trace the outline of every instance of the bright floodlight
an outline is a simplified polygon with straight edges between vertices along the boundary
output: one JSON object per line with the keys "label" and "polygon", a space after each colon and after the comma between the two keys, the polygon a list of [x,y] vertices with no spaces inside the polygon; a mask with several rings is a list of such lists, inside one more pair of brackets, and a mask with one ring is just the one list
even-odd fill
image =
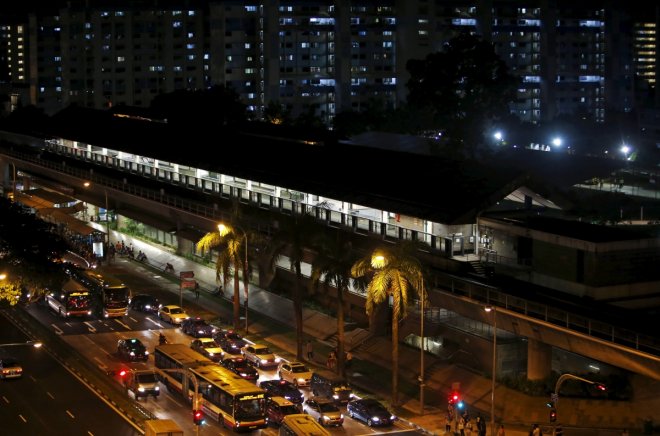
{"label": "bright floodlight", "polygon": [[620,150],[623,154],[627,156],[630,151],[630,146],[623,144]]}
{"label": "bright floodlight", "polygon": [[552,143],[554,146],[558,147],[562,145],[562,139],[558,137],[554,137],[556,138],[553,138]]}
{"label": "bright floodlight", "polygon": [[503,137],[503,135],[501,131],[496,131],[493,136],[497,141],[501,141]]}

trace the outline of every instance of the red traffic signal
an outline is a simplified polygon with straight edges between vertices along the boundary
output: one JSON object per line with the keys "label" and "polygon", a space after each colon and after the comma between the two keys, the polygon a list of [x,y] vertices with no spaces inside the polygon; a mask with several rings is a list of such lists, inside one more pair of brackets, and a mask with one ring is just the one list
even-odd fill
{"label": "red traffic signal", "polygon": [[203,412],[200,410],[194,410],[193,413],[193,421],[195,425],[201,425],[205,423]]}
{"label": "red traffic signal", "polygon": [[557,420],[557,412],[555,408],[552,408],[550,411],[550,416],[549,418],[550,422],[556,422]]}
{"label": "red traffic signal", "polygon": [[123,378],[124,377],[126,376],[127,372],[125,369],[123,369],[119,371],[119,376]]}
{"label": "red traffic signal", "polygon": [[448,400],[449,404],[455,404],[459,402],[460,400],[460,396],[458,392],[454,392],[449,395],[449,399]]}

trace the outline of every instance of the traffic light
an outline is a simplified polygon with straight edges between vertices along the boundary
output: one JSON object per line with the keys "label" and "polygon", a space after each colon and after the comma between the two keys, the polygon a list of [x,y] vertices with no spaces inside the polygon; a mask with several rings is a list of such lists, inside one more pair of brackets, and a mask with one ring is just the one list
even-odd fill
{"label": "traffic light", "polygon": [[448,401],[449,405],[453,406],[459,409],[463,409],[464,405],[464,404],[460,397],[460,393],[456,391],[453,391],[449,396]]}
{"label": "traffic light", "polygon": [[194,410],[193,413],[193,421],[195,425],[201,425],[205,423],[205,421],[203,413],[201,410]]}
{"label": "traffic light", "polygon": [[557,412],[555,408],[553,408],[550,410],[550,414],[549,418],[550,422],[556,422],[557,420]]}

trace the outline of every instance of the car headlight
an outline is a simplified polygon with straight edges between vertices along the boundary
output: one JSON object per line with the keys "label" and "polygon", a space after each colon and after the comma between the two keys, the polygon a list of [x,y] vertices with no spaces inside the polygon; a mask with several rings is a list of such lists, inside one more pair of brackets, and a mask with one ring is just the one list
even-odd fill
{"label": "car headlight", "polygon": [[149,355],[149,352],[145,350],[144,354],[147,355]]}
{"label": "car headlight", "polygon": [[329,420],[332,418],[330,417],[329,417],[325,415],[324,415],[321,417],[325,420]]}
{"label": "car headlight", "polygon": [[208,352],[209,357],[210,356],[214,356],[214,353],[212,352]]}
{"label": "car headlight", "polygon": [[335,394],[334,393],[332,397],[334,397],[332,398],[336,400],[339,399],[339,395]]}
{"label": "car headlight", "polygon": [[342,414],[340,414],[340,419],[344,419],[344,415]]}
{"label": "car headlight", "polygon": [[151,305],[148,305],[148,304],[144,306],[146,308],[144,309],[151,310]]}
{"label": "car headlight", "polygon": [[135,356],[135,352],[133,351],[132,350],[129,354],[131,355],[129,356]]}
{"label": "car headlight", "polygon": [[376,422],[379,422],[380,420],[380,418],[375,416],[371,418],[373,419],[372,420]]}
{"label": "car headlight", "polygon": [[138,390],[140,392],[144,392],[145,390],[145,388],[143,387],[139,387]]}
{"label": "car headlight", "polygon": [[154,389],[155,391],[159,391],[159,387],[157,385]]}
{"label": "car headlight", "polygon": [[298,383],[305,383],[306,381],[307,380],[303,378],[299,378],[297,379]]}
{"label": "car headlight", "polygon": [[275,357],[275,362],[279,362],[277,363],[281,362],[281,358],[279,357]]}
{"label": "car headlight", "polygon": [[391,415],[389,419],[392,421],[396,420],[397,419],[395,415]]}
{"label": "car headlight", "polygon": [[268,360],[266,359],[261,359],[261,363],[264,364],[268,363]]}
{"label": "car headlight", "polygon": [[247,377],[248,375],[247,373],[243,372],[239,374],[241,377]]}

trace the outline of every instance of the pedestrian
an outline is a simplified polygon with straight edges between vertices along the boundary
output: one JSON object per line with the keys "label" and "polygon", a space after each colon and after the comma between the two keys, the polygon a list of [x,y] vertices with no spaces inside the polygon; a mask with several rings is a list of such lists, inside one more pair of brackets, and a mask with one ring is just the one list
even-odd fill
{"label": "pedestrian", "polygon": [[328,356],[327,361],[327,367],[330,369],[334,369],[336,365],[336,356],[334,351],[331,351]]}
{"label": "pedestrian", "polygon": [[352,361],[353,357],[351,352],[349,351],[348,350],[345,354],[345,367],[346,369],[350,369],[352,365]]}
{"label": "pedestrian", "polygon": [[629,433],[627,428],[624,428],[621,434],[621,436],[629,436]]}
{"label": "pedestrian", "polygon": [[554,436],[563,436],[563,429],[561,425],[561,424],[558,423],[555,427],[554,432]]}
{"label": "pedestrian", "polygon": [[497,432],[497,436],[505,436],[505,431],[504,426],[505,425],[501,424],[500,425]]}
{"label": "pedestrian", "polygon": [[450,434],[451,432],[451,422],[453,417],[451,412],[448,412],[446,416],[445,431],[446,434]]}
{"label": "pedestrian", "polygon": [[195,297],[196,300],[199,300],[200,292],[199,288],[199,284],[196,280],[194,289]]}
{"label": "pedestrian", "polygon": [[311,340],[308,340],[306,346],[307,359],[308,361],[312,361],[313,359],[313,345]]}
{"label": "pedestrian", "polygon": [[538,424],[536,423],[534,423],[530,432],[530,435],[533,436],[541,436],[541,430]]}

